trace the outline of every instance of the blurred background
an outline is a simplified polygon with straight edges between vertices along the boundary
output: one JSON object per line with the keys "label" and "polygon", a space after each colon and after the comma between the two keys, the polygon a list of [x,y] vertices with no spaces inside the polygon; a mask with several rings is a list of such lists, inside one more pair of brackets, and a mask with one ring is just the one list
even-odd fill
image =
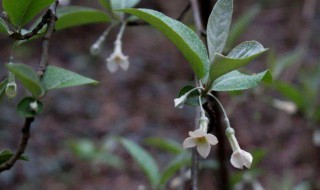
{"label": "blurred background", "polygon": [[[142,189],[149,186],[149,182],[140,167],[121,144],[117,142],[117,137],[123,137],[137,143],[152,155],[161,170],[178,154],[186,154],[183,150],[170,151],[164,147],[158,146],[157,142],[170,142],[172,146],[181,144],[193,127],[195,110],[191,107],[175,110],[173,101],[182,87],[192,83],[193,78],[191,68],[176,47],[159,32],[149,26],[137,26],[127,27],[123,40],[123,53],[129,56],[130,66],[127,72],[121,71],[111,74],[106,68],[106,59],[113,51],[113,44],[119,28],[115,28],[108,37],[99,56],[90,55],[89,49],[106,28],[108,24],[92,24],[60,31],[55,33],[50,48],[50,64],[60,66],[100,81],[99,86],[85,86],[51,92],[43,99],[44,111],[33,123],[29,145],[25,154],[31,159],[27,162],[19,161],[11,170],[0,174],[0,189],[9,190],[69,190]],[[244,69],[245,72],[254,73],[270,68],[274,78],[273,84],[263,84],[254,89],[235,93],[220,93],[220,97],[227,110],[232,125],[236,131],[237,137],[242,148],[252,153],[255,161],[251,170],[240,171],[229,166],[230,184],[236,189],[268,189],[275,190],[298,189],[302,190],[319,189],[320,173],[320,102],[319,98],[320,78],[319,52],[320,48],[320,3],[316,0],[248,0],[246,1],[235,1],[233,23],[226,51],[243,41],[250,40],[257,40],[270,49],[266,54]],[[19,96],[12,101],[6,99],[1,102],[0,133],[0,150],[7,149],[15,150],[18,145],[23,118],[17,115],[15,105],[28,93],[19,85]],[[189,1],[183,0],[165,1],[155,0],[149,1],[143,0],[136,6],[158,10],[173,18],[177,18]],[[39,61],[41,40],[37,39],[23,45],[16,51],[16,62],[21,62],[36,67]],[[214,147],[209,157],[211,162],[204,164],[200,174],[200,189],[215,189],[215,171],[219,164],[215,160],[216,149]],[[1,79],[5,78],[7,72],[4,65],[8,60],[13,41],[0,34],[0,67]],[[165,189],[188,189],[187,163],[169,180]],[[70,0],[70,4],[102,9],[98,1]],[[192,26],[194,20],[190,10],[182,21]],[[228,146],[228,161],[232,153]],[[186,186],[181,185],[181,181],[186,181]]]}

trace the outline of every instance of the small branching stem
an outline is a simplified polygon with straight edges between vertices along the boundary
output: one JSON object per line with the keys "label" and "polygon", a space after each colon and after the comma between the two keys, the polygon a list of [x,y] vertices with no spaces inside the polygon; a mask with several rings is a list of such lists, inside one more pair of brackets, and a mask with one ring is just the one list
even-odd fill
{"label": "small branching stem", "polygon": [[55,22],[57,21],[56,10],[59,3],[59,2],[60,1],[56,0],[49,8],[48,10],[50,14],[49,15],[49,19],[47,23],[47,28],[44,36],[42,42],[42,51],[39,66],[37,72],[40,78],[43,76],[46,69],[48,65],[49,54],[49,50],[50,40],[53,33],[55,29]]}
{"label": "small branching stem", "polygon": [[22,129],[22,136],[21,140],[20,145],[16,153],[6,162],[1,165],[0,166],[0,173],[7,170],[11,169],[11,168],[22,155],[24,152],[27,146],[29,138],[30,138],[30,129],[31,125],[34,120],[34,118],[26,118],[25,121],[24,125]]}
{"label": "small branching stem", "polygon": [[[49,8],[44,17],[48,17],[47,24],[48,25],[42,43],[42,52],[39,67],[38,73],[39,77],[42,77],[46,69],[48,62],[48,55],[49,43],[55,27],[55,23],[57,19],[56,14],[56,10],[59,3],[59,2],[60,1],[56,0]],[[0,166],[0,173],[7,170],[11,169],[19,158],[23,155],[28,144],[28,141],[30,137],[30,131],[31,125],[34,120],[34,116],[30,118],[26,118],[24,124],[22,128],[22,136],[19,147],[14,155],[6,162],[1,165]],[[13,53],[17,43],[15,43],[12,52],[10,59],[10,62],[13,62]]]}

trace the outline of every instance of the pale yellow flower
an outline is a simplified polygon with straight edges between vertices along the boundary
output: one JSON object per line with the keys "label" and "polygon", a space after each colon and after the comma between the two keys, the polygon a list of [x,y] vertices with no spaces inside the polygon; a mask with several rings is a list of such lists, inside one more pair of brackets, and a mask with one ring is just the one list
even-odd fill
{"label": "pale yellow flower", "polygon": [[241,169],[243,169],[244,166],[248,168],[250,168],[251,164],[252,164],[253,158],[251,154],[241,149],[235,136],[235,132],[233,128],[229,127],[226,130],[226,134],[229,141],[231,145],[233,152],[233,153],[230,160],[231,164],[236,168]]}
{"label": "pale yellow flower", "polygon": [[217,138],[214,135],[210,134],[207,133],[200,129],[197,129],[197,130],[189,132],[190,137],[186,138],[183,143],[183,147],[186,148],[198,147],[197,148],[197,150],[200,155],[204,158],[206,158],[209,154],[211,149],[211,145],[216,145],[218,142]]}
{"label": "pale yellow flower", "polygon": [[126,56],[122,53],[121,42],[117,40],[115,43],[115,48],[113,53],[106,59],[107,63],[107,67],[110,72],[112,73],[116,72],[119,68],[119,67],[124,70],[126,70],[130,67],[129,66],[128,56]]}

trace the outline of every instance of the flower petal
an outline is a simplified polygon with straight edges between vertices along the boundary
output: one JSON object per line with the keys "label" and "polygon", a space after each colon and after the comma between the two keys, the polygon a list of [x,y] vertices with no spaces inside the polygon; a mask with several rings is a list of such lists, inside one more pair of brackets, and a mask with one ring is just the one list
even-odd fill
{"label": "flower petal", "polygon": [[197,144],[197,150],[200,155],[204,158],[205,158],[209,155],[211,147],[209,143],[199,143],[201,144]]}
{"label": "flower petal", "polygon": [[116,72],[118,70],[119,66],[111,59],[107,59],[107,69],[112,73]]}
{"label": "flower petal", "polygon": [[174,101],[175,107],[178,108],[182,109],[185,101],[184,98],[185,97],[181,97],[179,98],[175,98]]}
{"label": "flower petal", "polygon": [[205,132],[200,129],[198,129],[194,131],[190,131],[189,134],[191,137],[196,138],[203,137],[207,134]]}
{"label": "flower petal", "polygon": [[194,147],[197,145],[194,138],[190,137],[189,137],[185,139],[183,143],[183,148],[186,148],[184,149]]}
{"label": "flower petal", "polygon": [[218,140],[214,135],[210,134],[206,134],[205,137],[209,144],[210,143],[212,145],[216,145],[218,142]]}
{"label": "flower petal", "polygon": [[124,70],[128,70],[129,66],[128,56],[122,56],[122,59],[120,63],[119,64],[120,67]]}
{"label": "flower petal", "polygon": [[241,150],[241,151],[243,158],[243,165],[247,167],[249,169],[251,166],[253,159],[252,155],[250,153],[243,150]]}
{"label": "flower petal", "polygon": [[233,152],[233,153],[230,160],[231,164],[236,168],[241,169],[243,169],[243,159],[241,153],[238,151],[237,151]]}
{"label": "flower petal", "polygon": [[232,165],[237,168],[242,169],[243,169],[243,166],[250,168],[250,167],[252,163],[253,158],[251,154],[243,150],[239,150],[234,152],[233,153],[231,157],[231,161],[230,159]]}

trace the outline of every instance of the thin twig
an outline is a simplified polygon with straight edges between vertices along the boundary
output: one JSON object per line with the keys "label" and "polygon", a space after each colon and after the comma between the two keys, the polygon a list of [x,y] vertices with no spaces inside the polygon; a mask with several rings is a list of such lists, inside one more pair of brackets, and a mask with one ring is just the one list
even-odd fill
{"label": "thin twig", "polygon": [[[41,78],[47,66],[48,60],[48,51],[49,43],[52,33],[54,32],[55,22],[57,20],[56,13],[56,9],[60,1],[56,0],[49,8],[44,17],[48,16],[47,27],[45,35],[42,42],[42,52],[39,67],[39,69],[38,73]],[[22,137],[19,148],[16,152],[13,157],[12,157],[6,162],[1,165],[0,166],[0,173],[11,168],[22,155],[24,152],[28,144],[28,141],[30,137],[30,129],[31,125],[34,120],[34,116],[30,118],[26,118],[25,121],[24,125],[22,129]],[[43,26],[38,25],[39,28]]]}
{"label": "thin twig", "polygon": [[[220,109],[218,105],[211,99],[213,98],[208,97],[207,100],[208,103],[204,107],[209,116],[210,121],[208,133],[212,132],[213,128],[219,140],[217,147],[217,158],[220,166],[218,172],[215,176],[217,179],[217,189],[226,190],[230,189],[229,185],[228,170],[225,161],[226,150],[225,141],[224,131],[223,126],[221,122],[221,118],[222,114]],[[197,34],[200,36],[205,37],[206,35],[204,23],[207,23],[209,18],[210,12],[207,14],[201,11],[208,11],[211,9],[211,5],[209,1],[197,0],[190,0],[193,12],[195,24],[197,29]],[[215,96],[218,97],[218,93],[214,92]]]}
{"label": "thin twig", "polygon": [[50,14],[49,13],[49,18],[45,35],[43,38],[42,45],[42,50],[41,57],[39,65],[37,72],[40,78],[42,77],[46,69],[48,64],[49,54],[49,50],[50,40],[55,28],[55,22],[57,21],[56,10],[59,3],[59,2],[60,1],[56,0],[49,8],[48,10]]}
{"label": "thin twig", "polygon": [[189,11],[191,7],[191,3],[189,1],[188,3],[181,13],[177,18],[176,20],[181,21],[182,21],[187,12]]}
{"label": "thin twig", "polygon": [[39,24],[30,32],[23,35],[21,33],[15,32],[10,35],[10,37],[16,40],[27,40],[38,34],[38,33],[50,20],[51,11],[49,10],[47,10],[47,11],[42,18]]}
{"label": "thin twig", "polygon": [[30,138],[30,129],[31,125],[34,120],[34,118],[26,118],[25,121],[24,125],[22,129],[22,136],[19,148],[18,149],[14,156],[12,157],[6,162],[1,165],[0,166],[0,173],[6,170],[9,170],[16,162],[21,157],[25,150],[27,146],[29,138]]}
{"label": "thin twig", "polygon": [[[198,185],[199,167],[199,155],[195,149],[192,152],[191,179],[191,186],[192,190],[198,190]],[[201,32],[203,29],[201,18],[200,19],[199,5],[197,0],[190,0],[190,6],[192,7],[194,19],[195,25],[196,23],[197,33],[200,37],[201,36]],[[197,121],[200,115],[200,110],[198,107],[196,110],[195,129],[199,128],[198,127],[198,121]],[[197,79],[195,75],[195,83],[197,87],[199,82]]]}

